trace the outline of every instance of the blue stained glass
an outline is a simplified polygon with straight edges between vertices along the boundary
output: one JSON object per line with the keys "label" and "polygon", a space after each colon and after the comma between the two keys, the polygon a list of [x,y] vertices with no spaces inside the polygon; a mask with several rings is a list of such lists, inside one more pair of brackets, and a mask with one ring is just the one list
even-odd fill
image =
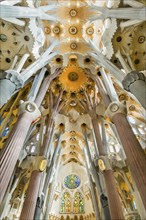
{"label": "blue stained glass", "polygon": [[77,175],[71,174],[72,175],[68,175],[65,179],[64,181],[64,185],[69,189],[74,189],[78,187],[79,187],[80,183],[81,183],[80,179]]}

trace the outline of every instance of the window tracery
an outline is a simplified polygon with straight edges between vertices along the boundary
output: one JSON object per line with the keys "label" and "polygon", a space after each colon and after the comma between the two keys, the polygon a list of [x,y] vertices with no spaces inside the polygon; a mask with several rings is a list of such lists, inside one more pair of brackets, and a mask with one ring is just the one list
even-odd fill
{"label": "window tracery", "polygon": [[64,192],[63,197],[62,195],[61,202],[60,213],[65,213],[63,214],[70,213],[79,214],[84,213],[84,202],[83,197],[81,193],[82,192],[76,192],[72,198],[71,196],[68,192]]}

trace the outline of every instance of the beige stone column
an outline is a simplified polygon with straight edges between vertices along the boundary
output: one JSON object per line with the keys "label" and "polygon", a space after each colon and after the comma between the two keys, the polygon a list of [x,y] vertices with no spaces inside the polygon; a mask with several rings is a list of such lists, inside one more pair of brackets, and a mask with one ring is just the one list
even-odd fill
{"label": "beige stone column", "polygon": [[112,121],[115,125],[118,133],[125,152],[127,159],[127,163],[129,167],[134,180],[136,184],[145,207],[146,209],[146,157],[142,148],[136,137],[133,132],[131,127],[127,119],[127,114],[125,105],[119,102],[114,102],[109,105],[109,106],[106,113],[111,119]]}
{"label": "beige stone column", "polygon": [[28,102],[23,102],[20,106],[18,119],[10,135],[9,136],[3,149],[1,152],[0,159],[0,173],[1,185],[1,189],[0,204],[5,194],[10,180],[17,161],[21,150],[23,146],[26,137],[29,130],[30,126],[33,122],[34,121],[40,117],[40,112],[35,104],[36,103]]}

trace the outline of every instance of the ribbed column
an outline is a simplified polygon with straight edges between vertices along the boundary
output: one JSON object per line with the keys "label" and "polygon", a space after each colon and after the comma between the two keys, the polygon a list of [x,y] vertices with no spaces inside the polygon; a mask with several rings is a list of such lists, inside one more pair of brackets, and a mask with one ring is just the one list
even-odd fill
{"label": "ribbed column", "polygon": [[41,172],[34,170],[31,175],[29,186],[26,194],[26,197],[21,214],[20,219],[21,220],[33,220],[33,218],[35,210],[38,194],[40,185],[41,177],[42,176]]}
{"label": "ribbed column", "polygon": [[108,200],[106,196],[104,194],[101,187],[100,182],[97,171],[96,172],[96,168],[92,160],[90,152],[88,140],[86,130],[85,130],[84,134],[86,145],[87,153],[87,157],[88,157],[91,168],[90,170],[93,176],[97,190],[98,193],[100,198],[101,204],[102,206],[105,219],[106,220],[110,220],[111,218],[109,209],[108,204]]}
{"label": "ribbed column", "polygon": [[[39,207],[36,207],[37,202],[38,198],[39,191],[42,175],[41,170],[40,172],[39,168],[40,170],[39,165],[41,161],[39,163],[39,158],[42,158],[43,161],[45,161],[45,166],[44,166],[42,171],[44,171],[46,169],[47,161],[45,158],[48,145],[42,145],[43,149],[40,153],[41,156],[38,156],[36,159],[36,165],[34,165],[34,171],[32,172],[30,180],[28,189],[26,193],[26,197],[25,201],[23,205],[23,208],[21,213],[20,220],[27,219],[34,219],[35,211],[36,208],[39,209]],[[47,136],[46,138],[48,139],[49,137]],[[33,189],[33,190],[30,189],[34,188]]]}
{"label": "ribbed column", "polygon": [[[116,220],[124,220],[124,217],[122,207],[118,193],[114,176],[114,174],[110,167],[107,167],[103,172],[104,179],[106,184],[108,200],[109,204],[110,211],[111,217],[111,219]],[[102,157],[104,156],[106,159],[106,150],[103,145],[102,142],[99,127],[97,120],[97,118],[92,118],[92,122],[95,135],[95,136],[97,143],[99,151],[99,156]],[[109,181],[110,178],[110,183]]]}
{"label": "ribbed column", "polygon": [[85,163],[87,171],[89,181],[90,185],[91,194],[93,206],[95,213],[96,219],[99,220],[100,219],[100,215],[98,206],[95,194],[94,189],[92,178],[90,174],[87,160],[87,153],[85,149],[83,151],[84,155]]}
{"label": "ribbed column", "polygon": [[110,211],[112,220],[120,220],[118,219],[124,220],[124,216],[123,214],[122,207],[119,197],[117,189],[115,182],[114,175],[112,170],[108,170],[103,172],[104,177],[107,191],[108,198]]}
{"label": "ribbed column", "polygon": [[32,122],[32,118],[30,114],[28,113],[22,113],[18,118],[17,122],[12,131],[6,142],[6,143],[1,153],[0,158],[0,169],[1,189],[0,204],[6,192],[10,180],[17,161],[21,150],[29,129]]}
{"label": "ribbed column", "polygon": [[112,118],[112,120],[115,125],[120,138],[122,144],[126,154],[127,159],[127,163],[130,169],[132,175],[134,179],[142,199],[143,203],[146,209],[146,157],[139,143],[132,130],[131,126],[130,126],[128,121],[126,115],[125,115],[121,113],[117,113],[119,114],[115,114]]}
{"label": "ribbed column", "polygon": [[1,152],[0,157],[0,171],[1,185],[2,193],[1,191],[0,204],[6,192],[10,180],[17,161],[19,157],[20,151],[21,151],[26,137],[31,124],[31,123],[39,117],[40,117],[40,112],[35,104],[31,102],[27,101],[22,103],[21,104],[19,108],[19,114],[18,119],[12,131],[9,136],[3,149]]}

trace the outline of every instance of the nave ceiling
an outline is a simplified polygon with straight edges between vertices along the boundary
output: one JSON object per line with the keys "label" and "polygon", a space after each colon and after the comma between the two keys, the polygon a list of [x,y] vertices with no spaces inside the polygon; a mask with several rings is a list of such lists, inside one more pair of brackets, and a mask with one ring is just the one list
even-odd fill
{"label": "nave ceiling", "polygon": [[[109,160],[114,172],[119,195],[126,213],[133,209],[134,199],[132,192],[133,186],[128,166],[127,168],[126,156],[108,111],[104,103],[100,88],[106,91],[105,75],[113,86],[108,95],[115,96],[122,106],[126,107],[126,112],[128,120],[134,132],[144,151],[145,151],[146,141],[145,110],[135,96],[123,89],[123,85],[119,80],[122,76],[117,77],[105,68],[100,61],[97,60],[98,52],[102,53],[109,62],[121,71],[124,76],[131,71],[141,71],[146,77],[146,22],[141,19],[134,19],[135,23],[131,24],[128,19],[106,18],[104,13],[99,9],[107,7],[111,9],[126,8],[131,8],[129,1],[111,0],[72,0],[68,1],[62,0],[15,0],[10,4],[18,7],[26,7],[31,9],[42,8],[38,13],[38,17],[33,16],[31,19],[20,16],[16,20],[3,17],[0,21],[0,40],[1,44],[0,55],[1,79],[8,70],[12,70],[11,79],[15,81],[15,72],[21,73],[26,70],[37,60],[39,60],[40,65],[45,62],[46,71],[44,78],[54,73],[57,68],[61,72],[52,80],[40,107],[41,115],[40,120],[34,122],[28,136],[25,141],[17,164],[16,175],[19,179],[11,189],[12,197],[10,201],[11,207],[9,211],[12,218],[14,212],[17,217],[22,209],[22,201],[27,189],[31,173],[36,165],[37,157],[40,151],[40,144],[43,139],[48,128],[49,120],[52,115],[53,108],[61,96],[59,109],[52,124],[54,130],[51,150],[48,158],[51,160],[57,145],[58,138],[61,132],[61,142],[59,174],[55,188],[52,204],[51,214],[57,217],[61,214],[58,207],[55,215],[55,206],[59,206],[61,192],[65,192],[64,180],[66,176],[73,174],[77,175],[82,181],[80,189],[84,196],[85,201],[87,200],[86,206],[91,208],[91,211],[83,214],[93,214],[93,209],[92,204],[87,204],[91,198],[90,192],[90,186],[86,169],[84,150],[86,143],[84,137],[84,128],[85,124],[91,156],[93,160],[97,160],[97,154],[94,141],[94,137],[91,118],[87,106],[89,101],[96,109],[97,119],[102,133],[102,120],[104,120],[104,124],[107,136],[108,147],[107,152]],[[12,96],[1,108],[1,132],[2,136],[0,144],[0,149],[3,149],[5,143],[18,118],[19,112],[19,104],[28,100],[29,93],[34,82],[36,74],[32,74],[30,78],[26,80],[22,87],[17,87]],[[146,6],[145,0],[134,1],[138,8]],[[46,52],[49,47],[52,48],[42,61],[41,56]],[[19,213],[16,213],[14,205],[16,202]],[[2,5],[9,4],[9,1],[1,1]],[[55,170],[52,176],[56,179]],[[98,77],[98,87],[95,78]],[[47,56],[51,58],[46,62]]]}

